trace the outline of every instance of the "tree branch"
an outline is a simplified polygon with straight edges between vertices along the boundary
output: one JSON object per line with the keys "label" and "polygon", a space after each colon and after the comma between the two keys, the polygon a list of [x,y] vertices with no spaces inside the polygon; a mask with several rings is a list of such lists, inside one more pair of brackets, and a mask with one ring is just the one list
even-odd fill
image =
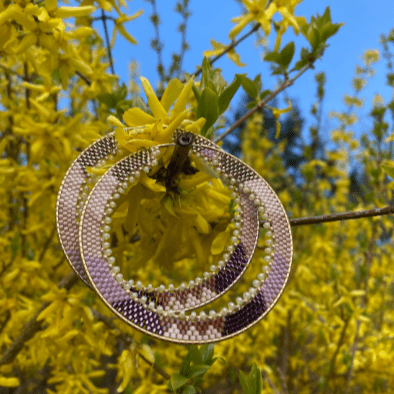
{"label": "tree branch", "polygon": [[366,210],[356,211],[352,212],[336,213],[331,214],[312,217],[298,218],[290,219],[289,222],[292,227],[302,225],[316,224],[320,223],[337,221],[357,219],[368,217],[380,216],[394,214],[394,206],[388,206],[383,208],[377,208]]}
{"label": "tree branch", "polygon": [[90,86],[93,83],[90,80],[78,71],[76,71],[76,75],[78,75],[86,84]]}
{"label": "tree branch", "polygon": [[317,56],[314,60],[310,62],[300,69],[300,71],[290,79],[285,79],[280,86],[280,87],[273,92],[269,95],[262,101],[249,111],[237,121],[233,125],[214,140],[215,143],[217,143],[225,138],[229,134],[243,123],[247,119],[253,114],[257,111],[265,107],[267,103],[288,87],[292,85],[296,79],[298,79],[304,72],[313,67],[314,62],[316,61],[319,56]]}
{"label": "tree branch", "polygon": [[107,24],[107,19],[105,13],[103,9],[101,9],[101,17],[103,24],[106,41],[107,50],[110,63],[111,72],[114,76],[115,73],[112,55],[111,48],[108,31]]}

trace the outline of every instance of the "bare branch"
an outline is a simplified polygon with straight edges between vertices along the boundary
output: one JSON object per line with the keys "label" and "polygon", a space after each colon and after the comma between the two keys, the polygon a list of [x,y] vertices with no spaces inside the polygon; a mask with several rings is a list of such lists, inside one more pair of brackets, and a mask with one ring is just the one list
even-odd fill
{"label": "bare branch", "polygon": [[389,206],[382,208],[376,208],[368,210],[356,211],[352,212],[336,213],[331,214],[312,217],[298,218],[290,219],[289,221],[291,226],[307,225],[311,224],[315,224],[327,222],[339,221],[356,219],[394,214],[394,206]]}
{"label": "bare branch", "polygon": [[101,17],[103,24],[106,41],[106,43],[107,51],[110,63],[111,72],[114,76],[115,73],[113,59],[111,50],[111,46],[109,38],[107,23],[107,18],[103,9],[101,9]]}
{"label": "bare branch", "polygon": [[316,61],[318,57],[310,62],[300,69],[300,71],[290,79],[285,79],[279,87],[262,101],[249,111],[237,121],[228,129],[214,140],[215,143],[217,143],[225,138],[229,134],[243,123],[247,119],[253,114],[257,111],[265,107],[267,103],[288,87],[292,85],[296,79],[298,79],[304,72],[313,67],[314,62]]}

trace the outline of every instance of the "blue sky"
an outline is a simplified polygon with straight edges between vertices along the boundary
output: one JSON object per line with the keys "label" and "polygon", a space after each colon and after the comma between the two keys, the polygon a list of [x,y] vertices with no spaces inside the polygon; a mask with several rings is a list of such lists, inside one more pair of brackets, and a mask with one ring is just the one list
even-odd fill
{"label": "blue sky", "polygon": [[[344,93],[351,93],[351,82],[356,64],[360,63],[363,52],[368,49],[380,48],[379,38],[382,33],[387,34],[394,26],[394,0],[377,0],[373,2],[364,0],[304,0],[296,9],[296,14],[309,18],[317,13],[323,13],[328,4],[331,9],[332,21],[346,23],[333,38],[329,40],[329,47],[326,51],[323,58],[316,63],[316,68],[305,73],[286,93],[292,98],[296,99],[306,120],[306,128],[310,123],[309,111],[315,99],[316,86],[314,80],[314,73],[322,71],[326,72],[326,96],[324,104],[324,114],[323,131],[332,129],[333,121],[328,118],[329,111],[339,111],[344,109],[342,98]],[[185,57],[184,69],[190,72],[194,71],[196,65],[201,63],[204,50],[211,48],[210,42],[211,38],[223,43],[229,43],[227,36],[232,26],[230,19],[240,14],[240,7],[237,2],[230,0],[192,0],[190,6],[192,15],[189,21],[187,35],[190,48]],[[128,31],[138,40],[139,45],[133,46],[118,37],[114,51],[115,71],[126,84],[129,77],[128,65],[131,60],[136,60],[139,64],[139,73],[149,79],[154,86],[158,81],[156,55],[150,48],[150,40],[153,36],[153,28],[148,18],[152,11],[150,4],[142,0],[133,0],[129,5],[129,14],[144,8],[144,14],[138,19],[127,24]],[[261,51],[256,49],[254,44],[255,38],[252,36],[237,47],[237,52],[241,54],[241,60],[248,65],[243,68],[236,67],[226,56],[214,65],[220,67],[226,80],[231,81],[236,73],[246,73],[252,78],[261,72],[263,84],[266,88],[274,88],[278,80],[270,75],[269,65],[261,60]],[[171,53],[179,48],[180,38],[176,31],[181,18],[173,12],[176,0],[157,1],[162,21],[160,28],[161,38],[165,45],[163,53],[166,66],[170,63]],[[360,114],[360,121],[357,132],[366,130],[370,122],[367,116],[374,93],[380,93],[386,102],[390,100],[393,92],[385,84],[385,61],[381,60],[375,67],[377,72],[362,95],[366,101],[366,107]],[[296,43],[296,51],[307,45],[302,36],[295,37],[290,29],[283,37],[282,46],[293,39]],[[273,45],[274,37],[269,37],[269,46]],[[237,99],[231,104],[236,107]]]}

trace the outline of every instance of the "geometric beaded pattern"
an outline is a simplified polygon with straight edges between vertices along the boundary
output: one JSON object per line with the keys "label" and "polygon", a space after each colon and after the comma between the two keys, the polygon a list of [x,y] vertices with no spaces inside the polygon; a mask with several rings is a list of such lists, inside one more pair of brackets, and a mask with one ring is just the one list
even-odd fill
{"label": "geometric beaded pattern", "polygon": [[[248,188],[263,203],[270,222],[275,242],[275,247],[271,269],[266,279],[256,293],[245,304],[224,316],[219,314],[207,319],[193,319],[159,313],[147,305],[153,301],[158,305],[170,305],[174,311],[202,305],[201,298],[211,301],[233,285],[246,268],[256,247],[259,223],[257,209],[244,193],[240,191],[240,200],[243,212],[243,229],[236,247],[226,265],[218,273],[207,280],[200,286],[178,292],[175,297],[169,293],[147,292],[138,292],[138,299],[131,299],[130,294],[114,279],[102,254],[100,227],[107,202],[118,185],[129,177],[131,172],[139,169],[148,161],[149,151],[141,150],[115,164],[98,182],[92,190],[84,206],[79,227],[79,242],[83,265],[94,288],[105,302],[119,317],[132,326],[156,337],[174,342],[191,343],[201,343],[219,341],[241,333],[264,317],[272,308],[282,293],[289,276],[292,257],[292,241],[289,223],[283,207],[278,198],[269,185],[252,169],[240,160],[225,152],[212,142],[200,136],[196,136],[192,150],[204,157],[215,157],[220,161],[221,172],[231,176]],[[145,306],[139,299],[144,295],[147,300]],[[74,188],[81,178],[74,177]],[[78,249],[71,249],[74,254],[78,254]],[[84,158],[84,163],[92,162]],[[59,216],[58,223],[63,222]]]}
{"label": "geometric beaded pattern", "polygon": [[84,282],[84,283],[90,287],[90,285],[80,257],[78,239],[78,228],[76,211],[81,185],[85,182],[87,175],[86,167],[90,166],[93,167],[101,160],[112,154],[116,154],[116,143],[113,132],[101,138],[92,144],[78,156],[76,160],[71,165],[64,178],[59,191],[57,200],[56,213],[57,228],[59,239],[66,257],[69,263],[73,269]]}

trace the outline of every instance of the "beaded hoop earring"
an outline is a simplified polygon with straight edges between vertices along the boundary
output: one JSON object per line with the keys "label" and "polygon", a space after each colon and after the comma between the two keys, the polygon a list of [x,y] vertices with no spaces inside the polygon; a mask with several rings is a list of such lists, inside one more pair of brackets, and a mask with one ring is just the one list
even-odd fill
{"label": "beaded hoop earring", "polygon": [[[279,298],[287,281],[291,265],[292,245],[290,228],[284,209],[274,192],[258,174],[240,160],[226,153],[210,141],[197,135],[192,148],[193,153],[208,162],[239,195],[239,204],[242,209],[242,228],[234,234],[234,245],[229,247],[223,262],[211,268],[212,273],[204,273],[204,278],[184,288],[155,289],[124,281],[116,266],[106,243],[110,229],[110,214],[120,191],[132,184],[140,171],[149,171],[160,149],[168,144],[140,151],[125,158],[109,169],[93,188],[87,198],[79,192],[86,179],[86,166],[103,159],[108,153],[116,154],[113,137],[109,136],[100,140],[80,156],[67,173],[59,194],[57,219],[60,238],[69,261],[84,281],[96,290],[105,303],[124,321],[148,334],[171,341],[186,343],[202,343],[222,340],[241,333],[266,315]],[[201,306],[217,298],[231,287],[246,269],[253,255],[259,233],[259,214],[268,235],[265,261],[269,263],[253,282],[250,290],[220,311],[186,315],[185,311]],[[74,202],[80,198],[83,208],[81,216],[72,203],[66,204],[67,196],[65,192],[70,185],[75,189],[71,194]],[[77,244],[75,229],[79,227],[80,253],[64,247]],[[75,226],[70,226],[70,207],[74,207],[74,214],[80,218],[79,223],[74,220]],[[63,217],[68,207],[68,217]],[[173,137],[178,138],[180,130]],[[270,237],[276,241],[274,246]]]}

